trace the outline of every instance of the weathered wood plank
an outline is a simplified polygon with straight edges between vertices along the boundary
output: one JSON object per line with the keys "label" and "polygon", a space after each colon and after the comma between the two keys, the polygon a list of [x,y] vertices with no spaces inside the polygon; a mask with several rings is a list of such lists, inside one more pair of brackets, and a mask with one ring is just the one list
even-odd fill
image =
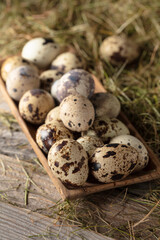
{"label": "weathered wood plank", "polygon": [[74,240],[86,239],[99,240],[104,240],[102,239],[110,240],[114,240],[113,238],[105,237],[92,231],[83,230],[74,226],[66,226],[59,222],[55,222],[54,220],[39,214],[30,212],[29,210],[22,209],[0,202],[0,240],[15,240],[42,239],[53,240],[51,239]]}

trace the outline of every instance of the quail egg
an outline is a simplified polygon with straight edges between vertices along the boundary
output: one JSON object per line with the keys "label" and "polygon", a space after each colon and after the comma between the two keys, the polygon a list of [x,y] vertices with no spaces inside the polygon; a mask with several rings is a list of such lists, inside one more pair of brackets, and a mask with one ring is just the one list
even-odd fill
{"label": "quail egg", "polygon": [[26,91],[31,90],[29,89],[39,88],[40,84],[40,82],[38,74],[36,70],[32,66],[26,65],[24,66],[20,66],[12,70],[9,74],[6,81],[6,88],[8,92],[8,93],[14,100],[19,101],[20,99]]}
{"label": "quail egg", "polygon": [[40,126],[37,130],[36,135],[36,141],[40,148],[46,153],[48,153],[49,150],[53,144],[57,141],[61,139],[72,138],[73,140],[73,136],[72,134],[68,129],[63,126],[58,127],[60,126],[53,124],[55,123],[51,123],[47,124],[44,124]]}
{"label": "quail egg", "polygon": [[56,120],[60,120],[61,122],[60,115],[60,106],[58,106],[54,108],[50,111],[49,112],[46,117],[45,122],[46,124]]}
{"label": "quail egg", "polygon": [[130,134],[129,130],[126,125],[119,120],[115,118],[109,119],[107,115],[102,115],[104,116],[98,117],[96,118],[91,128],[88,130],[87,135],[92,136],[97,136],[103,140],[101,141],[105,141],[104,142],[108,141],[112,138],[116,136],[126,134]]}
{"label": "quail egg", "polygon": [[60,117],[66,127],[73,131],[79,132],[88,130],[88,128],[92,126],[95,116],[94,108],[91,102],[86,98],[85,97],[78,94],[74,95],[70,95],[64,99],[63,100],[60,105]]}
{"label": "quail egg", "polygon": [[62,87],[60,86],[61,84],[60,78],[59,80],[57,80],[52,84],[51,89],[51,94],[56,100],[57,98],[57,94],[59,87]]}
{"label": "quail egg", "polygon": [[41,89],[33,89],[28,91],[21,97],[19,104],[19,111],[22,117],[27,121],[34,124],[42,124],[44,121],[48,112],[53,108],[54,108],[55,104],[53,99],[51,95],[46,91]]}
{"label": "quail egg", "polygon": [[93,137],[85,135],[85,136],[78,138],[77,140],[83,147],[87,153],[89,158],[90,157],[91,157],[93,153],[96,149],[96,148],[100,147],[104,145],[103,141],[97,137]]}
{"label": "quail egg", "polygon": [[56,57],[51,64],[51,69],[56,69],[56,70],[58,69],[63,72],[67,73],[69,71],[73,69],[81,68],[83,67],[82,60],[73,53],[69,52],[66,52],[61,54]]}
{"label": "quail egg", "polygon": [[70,186],[83,186],[86,181],[88,177],[89,168],[88,167],[88,159],[86,151],[83,148],[80,143],[79,144],[76,140],[68,139],[62,139],[58,141],[50,148],[48,155],[48,163],[54,175],[58,178],[64,183]]}
{"label": "quail egg", "polygon": [[111,36],[105,39],[104,40],[101,45],[100,48],[100,54],[101,58],[110,62],[114,65],[118,65],[123,63],[125,62],[130,63],[136,59],[139,55],[139,48],[135,41],[132,39],[128,38],[124,35],[120,36],[114,35],[116,36]]}
{"label": "quail egg", "polygon": [[80,94],[85,97],[89,98],[93,95],[95,88],[95,84],[91,74],[88,72],[82,69],[74,69],[63,75],[57,83],[57,81],[52,85],[51,92],[52,96],[54,97],[60,102],[66,97],[71,94],[79,93]]}
{"label": "quail egg", "polygon": [[137,164],[138,154],[137,150],[133,147],[122,144],[109,144],[107,145],[102,146],[104,147],[97,148],[90,159],[90,164],[91,174],[100,182],[107,183],[112,182],[123,179],[124,178],[128,176],[135,168]]}
{"label": "quail egg", "polygon": [[14,56],[7,58],[3,63],[1,69],[1,75],[3,80],[6,81],[7,78],[9,73],[14,69],[20,66],[30,66],[35,69],[35,72],[36,70],[38,75],[38,70],[36,66],[33,64],[29,62],[24,59],[23,59],[19,56]]}
{"label": "quail egg", "polygon": [[92,96],[90,100],[92,103],[95,109],[95,113],[97,117],[101,116],[106,115],[110,118],[115,118],[119,115],[121,107],[120,103],[116,96],[113,95],[113,94],[106,92],[99,92],[101,93],[96,93]]}
{"label": "quail egg", "polygon": [[136,137],[129,135],[123,135],[115,137],[110,141],[111,144],[114,143],[127,144],[125,145],[131,146],[135,148],[139,154],[138,155],[138,162],[133,172],[136,172],[141,170],[145,167],[147,166],[149,159],[148,151],[147,150],[143,143],[138,139]]}
{"label": "quail egg", "polygon": [[56,70],[47,70],[43,72],[42,72],[40,76],[40,78],[41,88],[49,92],[51,91],[51,87],[54,82],[62,77],[64,73],[62,71]]}
{"label": "quail egg", "polygon": [[57,43],[55,43],[53,39],[48,38],[44,38],[38,37],[40,38],[34,38],[28,41],[24,46],[22,50],[22,57],[27,60],[34,63],[38,68],[42,69],[48,67],[49,65],[55,57],[59,54],[60,48]]}

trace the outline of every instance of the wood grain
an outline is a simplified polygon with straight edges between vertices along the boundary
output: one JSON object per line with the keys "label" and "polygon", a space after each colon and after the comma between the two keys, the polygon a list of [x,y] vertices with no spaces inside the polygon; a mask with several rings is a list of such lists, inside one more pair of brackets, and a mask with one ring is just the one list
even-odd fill
{"label": "wood grain", "polygon": [[23,209],[1,202],[0,203],[0,240],[18,240],[39,239],[43,239],[50,240],[61,239],[66,240],[70,239],[75,240],[85,239],[100,240],[115,240],[109,237],[105,237],[92,231],[83,230],[75,226],[67,226],[58,221],[56,221],[40,214],[30,212],[29,210]]}
{"label": "wood grain", "polygon": [[[123,180],[112,183],[106,184],[99,184],[87,183],[82,187],[75,189],[69,189],[65,187],[61,181],[54,176],[48,165],[46,157],[40,149],[35,141],[35,135],[36,129],[33,125],[29,124],[23,120],[19,113],[18,108],[14,101],[10,97],[7,92],[5,85],[2,79],[0,77],[0,88],[2,93],[11,109],[12,112],[22,129],[31,145],[39,159],[52,181],[59,193],[60,193],[63,200],[68,199],[72,199],[77,198],[88,195],[94,193],[110,189],[129,185],[139,183],[156,179],[160,177],[160,162],[157,157],[153,152],[147,145],[143,139],[131,123],[123,113],[120,114],[120,118],[127,126],[133,135],[140,139],[148,149],[150,159],[149,164],[145,170],[135,174],[131,175]],[[95,82],[96,86],[96,92],[105,92],[105,90],[96,77],[94,77]]]}

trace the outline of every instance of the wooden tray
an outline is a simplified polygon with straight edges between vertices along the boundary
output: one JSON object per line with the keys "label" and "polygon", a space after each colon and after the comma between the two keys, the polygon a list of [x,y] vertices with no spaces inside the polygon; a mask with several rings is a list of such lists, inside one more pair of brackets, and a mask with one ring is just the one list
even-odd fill
{"label": "wooden tray", "polygon": [[[123,180],[112,183],[105,184],[101,183],[86,183],[83,187],[79,187],[75,189],[70,189],[64,186],[62,182],[54,176],[48,165],[47,160],[45,156],[38,146],[35,140],[36,128],[35,126],[26,122],[22,118],[19,113],[18,108],[16,103],[11,99],[6,90],[5,84],[0,77],[0,89],[8,104],[9,105],[14,116],[18,122],[26,136],[34,151],[51,179],[56,188],[60,194],[63,200],[68,199],[72,199],[84,196],[90,194],[114,188],[121,187],[133,184],[149,181],[155,179],[160,178],[160,162],[156,155],[153,152],[147,145],[143,139],[125,115],[121,111],[119,118],[122,122],[124,122],[129,129],[132,135],[133,135],[143,142],[149,153],[150,160],[148,166],[144,170],[139,172],[140,173],[133,174],[129,176]],[[94,78],[96,86],[96,92],[105,92],[105,90],[101,84],[95,76]]]}

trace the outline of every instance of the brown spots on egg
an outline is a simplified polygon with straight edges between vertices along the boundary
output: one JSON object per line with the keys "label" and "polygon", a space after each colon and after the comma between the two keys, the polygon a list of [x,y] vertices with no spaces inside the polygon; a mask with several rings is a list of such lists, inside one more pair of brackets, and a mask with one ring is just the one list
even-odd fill
{"label": "brown spots on egg", "polygon": [[[52,170],[54,175],[60,178],[63,183],[71,182],[70,183],[71,186],[80,186],[84,184],[88,177],[88,171],[89,173],[88,164],[88,159],[87,154],[83,148],[77,141],[70,139],[63,139],[65,140],[60,140],[53,145],[49,151],[48,156],[48,163]],[[54,171],[53,169],[55,161],[59,161],[59,166]],[[64,147],[62,147],[59,151],[59,146],[61,146],[64,145]],[[59,172],[59,174],[57,174],[57,169]]]}
{"label": "brown spots on egg", "polygon": [[49,93],[44,90],[40,89],[33,89],[26,92],[21,99],[19,103],[19,110],[21,115],[25,113],[26,118],[24,119],[34,124],[42,124],[44,121],[48,112],[55,106],[55,103],[52,97]]}
{"label": "brown spots on egg", "polygon": [[53,83],[57,80],[59,80],[64,73],[63,72],[58,70],[59,69],[49,69],[51,70],[47,70],[41,73],[40,78],[41,88],[49,92],[51,91],[51,87]]}
{"label": "brown spots on egg", "polygon": [[76,173],[81,170],[82,167],[85,161],[85,157],[83,156],[80,161],[79,163],[78,161],[78,166],[74,168],[74,170],[72,172],[73,174]]}
{"label": "brown spots on egg", "polygon": [[13,92],[17,92],[17,89],[15,88],[13,88]]}
{"label": "brown spots on egg", "polygon": [[33,110],[33,105],[31,104],[28,105],[28,109],[31,113]]}
{"label": "brown spots on egg", "polygon": [[30,91],[31,95],[37,97],[37,98],[42,95],[45,95],[45,91],[41,89],[34,89]]}
{"label": "brown spots on egg", "polygon": [[65,163],[61,168],[62,170],[65,174],[66,177],[68,174],[68,172],[71,166],[74,166],[74,163],[72,162],[68,163]]}
{"label": "brown spots on egg", "polygon": [[50,38],[43,38],[44,40],[43,45],[45,45],[49,43],[54,43],[54,40]]}
{"label": "brown spots on egg", "polygon": [[53,61],[51,65],[51,68],[57,67],[57,69],[58,69],[65,72],[66,73],[73,69],[75,69],[82,68],[82,64],[83,65],[81,60],[73,53],[69,52],[65,52],[61,54],[56,57]]}
{"label": "brown spots on egg", "polygon": [[109,151],[102,157],[104,158],[108,158],[108,157],[116,155],[116,152],[114,151]]}
{"label": "brown spots on egg", "polygon": [[60,105],[60,117],[63,122],[63,123],[65,126],[73,131],[79,132],[88,130],[88,129],[92,124],[94,120],[95,115],[93,106],[91,102],[86,98],[78,94],[74,95],[70,95],[63,100]]}
{"label": "brown spots on egg", "polygon": [[60,79],[59,83],[55,83],[52,87],[51,91],[53,96],[60,102],[65,98],[70,95],[73,94],[79,94],[87,98],[89,98],[93,95],[95,88],[95,84],[91,74],[86,71],[82,69],[74,69],[64,74]]}
{"label": "brown spots on egg", "polygon": [[90,119],[88,123],[89,126],[93,125],[92,124],[92,119]]}
{"label": "brown spots on egg", "polygon": [[25,64],[15,68],[9,73],[7,78],[6,81],[6,86],[8,93],[10,96],[12,98],[17,101],[19,101],[25,92],[31,89],[38,88],[40,85],[37,69],[33,67],[35,66]]}
{"label": "brown spots on egg", "polygon": [[59,162],[57,161],[55,161],[54,164],[56,167],[59,167]]}
{"label": "brown spots on egg", "polygon": [[128,170],[130,171],[131,170],[135,168],[136,165],[137,164],[131,161],[131,164]]}
{"label": "brown spots on egg", "polygon": [[40,38],[34,38],[28,41],[24,46],[21,53],[23,58],[31,62],[35,63],[36,66],[40,69],[44,69],[50,65],[52,61],[56,56],[59,52],[59,47],[52,39],[48,38],[44,38],[38,37]]}
{"label": "brown spots on egg", "polygon": [[111,57],[111,61],[120,62],[124,62],[128,59],[126,57],[122,56],[120,50],[119,52],[115,52],[111,55],[110,59]]}
{"label": "brown spots on egg", "polygon": [[[46,153],[48,153],[49,150],[55,142],[61,139],[72,138],[73,138],[73,136],[71,132],[67,129],[66,128],[61,126],[57,126],[53,123],[48,123],[50,124],[44,124],[39,127],[36,134],[36,140],[40,148]],[[58,145],[56,150],[59,151],[63,150],[63,148],[67,143],[67,141],[61,141],[63,142],[59,145]],[[69,154],[68,156],[66,152],[63,156],[69,159]]]}
{"label": "brown spots on egg", "polygon": [[66,152],[66,153],[62,155],[62,159],[63,158],[67,160],[70,160],[70,156],[69,152]]}
{"label": "brown spots on egg", "polygon": [[97,149],[96,150],[90,159],[91,168],[91,172],[92,174],[98,181],[106,183],[117,181],[128,176],[134,169],[137,165],[138,156],[138,152],[132,147],[126,145],[126,147],[125,148],[123,144],[107,144]]}
{"label": "brown spots on egg", "polygon": [[28,73],[25,69],[25,67],[22,67],[20,70],[20,75],[23,77],[28,77],[28,78],[32,76],[29,74]]}
{"label": "brown spots on egg", "polygon": [[[148,156],[148,152],[147,150],[141,141],[135,137],[131,135],[122,135],[114,137],[111,141],[111,143],[120,143],[125,146],[125,145],[134,147],[137,151],[139,153],[138,158],[138,162],[133,171],[134,172],[136,172],[142,170],[148,163],[149,159],[150,158],[145,156]],[[131,167],[132,169],[132,166]]]}
{"label": "brown spots on egg", "polygon": [[100,55],[103,60],[108,61],[112,64],[115,65],[120,65],[124,63],[125,62],[130,63],[134,61],[139,55],[139,48],[136,42],[133,40],[127,37],[123,34],[124,35],[114,35],[107,38],[103,41],[100,47]]}
{"label": "brown spots on egg", "polygon": [[122,179],[124,176],[124,174],[115,174],[110,178],[114,181],[116,181]]}
{"label": "brown spots on egg", "polygon": [[108,148],[109,147],[117,148],[119,146],[119,142],[118,144],[114,143],[112,144],[107,144]]}
{"label": "brown spots on egg", "polygon": [[129,130],[126,125],[119,120],[117,119],[112,119],[108,118],[108,115],[102,115],[104,116],[96,117],[94,122],[91,128],[88,130],[87,135],[91,136],[95,131],[95,135],[96,135],[102,139],[105,142],[109,141],[109,139],[114,138],[112,137],[124,134],[129,134]]}
{"label": "brown spots on egg", "polygon": [[67,141],[62,141],[58,146],[57,144],[56,150],[59,151],[67,144]]}

